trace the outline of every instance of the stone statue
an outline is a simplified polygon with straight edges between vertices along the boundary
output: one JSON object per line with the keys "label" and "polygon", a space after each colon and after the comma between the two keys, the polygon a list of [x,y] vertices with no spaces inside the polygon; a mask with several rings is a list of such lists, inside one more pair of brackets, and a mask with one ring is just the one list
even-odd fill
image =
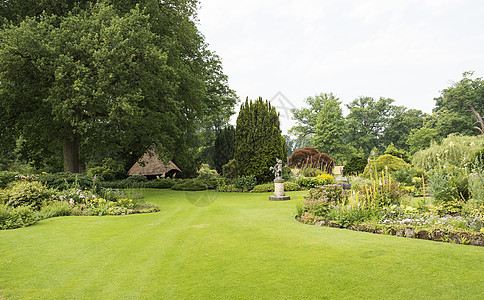
{"label": "stone statue", "polygon": [[274,184],[275,184],[274,189],[274,195],[270,196],[269,200],[273,201],[290,200],[290,196],[285,195],[284,190],[284,181],[282,177],[282,160],[280,159],[276,159],[277,162],[275,166],[269,168],[273,172],[274,172],[275,177]]}
{"label": "stone statue", "polygon": [[271,167],[270,166],[270,170],[274,173],[275,177],[275,179],[282,178],[282,160],[277,158],[276,159],[277,162],[275,166]]}

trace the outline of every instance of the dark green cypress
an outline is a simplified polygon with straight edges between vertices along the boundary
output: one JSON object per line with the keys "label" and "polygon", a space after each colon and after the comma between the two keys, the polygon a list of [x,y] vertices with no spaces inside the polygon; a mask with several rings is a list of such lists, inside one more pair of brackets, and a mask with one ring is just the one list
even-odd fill
{"label": "dark green cypress", "polygon": [[235,154],[237,173],[240,176],[255,176],[259,183],[272,181],[274,177],[269,167],[276,165],[276,158],[282,159],[285,164],[286,161],[287,151],[284,138],[280,129],[279,115],[275,109],[269,102],[259,98],[253,102],[248,99],[242,105],[238,116],[235,137],[236,146],[235,150]]}
{"label": "dark green cypress", "polygon": [[219,174],[223,174],[222,167],[232,159],[234,158],[235,148],[235,130],[234,126],[230,125],[226,127],[217,132],[214,147],[214,160],[215,168]]}

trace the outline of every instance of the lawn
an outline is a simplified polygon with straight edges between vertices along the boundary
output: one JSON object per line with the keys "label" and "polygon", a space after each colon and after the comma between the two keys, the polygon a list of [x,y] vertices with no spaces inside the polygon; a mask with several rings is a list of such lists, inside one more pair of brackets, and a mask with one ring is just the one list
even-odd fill
{"label": "lawn", "polygon": [[93,217],[62,217],[44,220],[30,227],[0,232],[0,299],[170,299],[191,298],[214,299],[323,299],[327,298],[420,299],[484,299],[484,248],[403,238],[300,224],[294,219],[296,202],[302,199],[303,192],[290,192],[292,200],[284,202],[268,202],[269,194],[198,192],[179,192],[168,190],[145,190],[146,199],[158,204],[162,212],[140,215]]}

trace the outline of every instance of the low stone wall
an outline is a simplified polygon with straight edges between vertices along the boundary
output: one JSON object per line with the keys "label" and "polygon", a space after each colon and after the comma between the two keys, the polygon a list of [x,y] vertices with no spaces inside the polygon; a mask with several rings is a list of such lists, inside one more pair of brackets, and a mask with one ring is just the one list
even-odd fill
{"label": "low stone wall", "polygon": [[[414,238],[439,242],[446,242],[458,244],[465,244],[484,247],[484,234],[480,233],[456,232],[439,229],[432,230],[420,229],[412,227],[398,228],[391,226],[387,226],[384,228],[379,228],[369,225],[348,226],[346,228],[332,221],[319,221],[314,224],[316,226],[323,226],[353,230],[355,231],[368,232],[376,234],[385,234],[408,238]],[[296,216],[296,220],[300,222],[300,218]]]}

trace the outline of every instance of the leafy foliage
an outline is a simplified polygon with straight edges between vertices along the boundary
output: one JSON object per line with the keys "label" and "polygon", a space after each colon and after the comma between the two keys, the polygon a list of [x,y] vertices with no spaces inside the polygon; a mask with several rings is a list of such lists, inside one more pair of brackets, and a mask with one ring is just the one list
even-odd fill
{"label": "leafy foliage", "polygon": [[48,189],[41,183],[36,181],[32,182],[26,181],[19,181],[14,184],[3,190],[4,191],[0,194],[3,203],[8,206],[15,207],[23,206],[27,206],[39,210],[43,203],[51,199],[53,195],[52,191]]}
{"label": "leafy foliage", "polygon": [[399,169],[408,165],[404,160],[398,157],[393,156],[389,154],[386,154],[379,157],[375,160],[369,162],[364,171],[363,176],[368,178],[369,177],[380,176],[380,173],[383,171],[393,172]]}
{"label": "leafy foliage", "polygon": [[368,162],[367,161],[363,154],[353,154],[343,169],[343,174],[344,176],[355,175],[363,173]]}
{"label": "leafy foliage", "polygon": [[308,147],[296,150],[289,158],[288,163],[289,166],[298,168],[302,169],[313,168],[318,169],[324,172],[328,173],[332,173],[335,163],[333,159],[324,153],[320,153],[316,148],[312,147]]}
{"label": "leafy foliage", "polygon": [[244,191],[249,191],[253,189],[257,184],[257,178],[256,180],[255,176],[239,176],[241,177],[237,177],[235,181],[235,188],[240,189],[241,189]]}
{"label": "leafy foliage", "polygon": [[269,102],[261,99],[254,101],[247,100],[241,107],[237,120],[236,133],[236,144],[235,157],[237,174],[240,176],[255,176],[258,183],[269,182],[273,177],[270,167],[276,165],[276,159],[286,160],[286,151],[287,151],[284,138],[281,133],[279,119],[279,115]]}
{"label": "leafy foliage", "polygon": [[439,144],[434,143],[429,148],[419,151],[413,155],[413,161],[414,165],[424,168],[428,170],[436,167],[440,165],[448,165],[461,166],[472,157],[473,154],[484,146],[484,138],[480,136],[462,136],[451,134]]}
{"label": "leafy foliage", "polygon": [[230,125],[226,127],[217,132],[215,141],[214,150],[214,158],[215,168],[219,174],[223,174],[223,166],[229,162],[230,160],[234,159],[235,151],[235,128]]}

